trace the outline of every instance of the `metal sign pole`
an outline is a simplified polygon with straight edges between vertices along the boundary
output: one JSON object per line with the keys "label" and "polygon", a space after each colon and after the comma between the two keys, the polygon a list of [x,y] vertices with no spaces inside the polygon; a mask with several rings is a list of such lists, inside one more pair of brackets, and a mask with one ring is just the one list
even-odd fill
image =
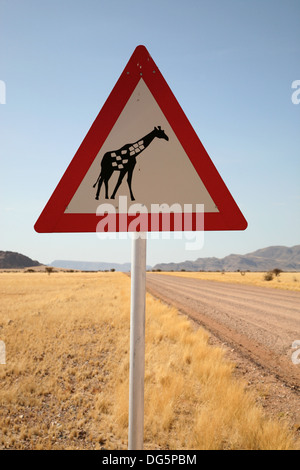
{"label": "metal sign pole", "polygon": [[128,450],[143,450],[144,426],[144,381],[145,359],[145,310],[146,288],[146,233],[140,233],[138,238],[133,238],[132,245],[131,280],[131,306],[130,329],[130,361],[129,384],[129,425]]}

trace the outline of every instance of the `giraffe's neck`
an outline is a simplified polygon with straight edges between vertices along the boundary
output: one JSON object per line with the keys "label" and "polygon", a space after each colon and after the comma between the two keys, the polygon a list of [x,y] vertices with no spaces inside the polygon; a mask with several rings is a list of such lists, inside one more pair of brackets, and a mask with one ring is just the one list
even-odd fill
{"label": "giraffe's neck", "polygon": [[130,156],[137,155],[143,152],[151,143],[155,137],[155,132],[153,131],[148,134],[137,141],[138,142],[133,143],[129,149],[130,152]]}
{"label": "giraffe's neck", "polygon": [[151,131],[150,133],[145,136],[141,139],[140,138],[139,142],[142,141],[143,141],[144,149],[146,149],[151,143],[155,137],[155,131]]}

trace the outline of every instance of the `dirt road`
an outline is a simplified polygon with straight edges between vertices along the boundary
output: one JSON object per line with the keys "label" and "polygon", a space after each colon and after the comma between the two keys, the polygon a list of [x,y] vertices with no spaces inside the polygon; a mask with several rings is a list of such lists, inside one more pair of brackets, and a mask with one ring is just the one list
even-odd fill
{"label": "dirt road", "polygon": [[250,361],[258,367],[272,374],[294,390],[299,392],[300,386],[300,365],[292,363],[292,343],[300,338],[300,293],[296,292],[265,288],[222,283],[151,273],[147,273],[147,287],[148,291],[165,302],[175,306],[182,312],[188,315],[196,322],[212,333],[220,342],[236,352],[242,357]]}

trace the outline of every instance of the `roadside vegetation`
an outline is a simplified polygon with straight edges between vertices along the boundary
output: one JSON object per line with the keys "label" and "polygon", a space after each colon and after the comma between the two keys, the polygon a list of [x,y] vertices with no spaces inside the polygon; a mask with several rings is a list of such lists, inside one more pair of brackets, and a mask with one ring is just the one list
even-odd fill
{"label": "roadside vegetation", "polygon": [[176,272],[160,272],[160,274],[164,274],[187,277],[205,280],[211,280],[221,282],[249,285],[264,287],[268,287],[287,290],[300,291],[300,273],[296,272],[282,272],[275,268],[276,269],[266,272],[249,272],[245,271],[233,272],[222,271],[218,272],[211,272],[207,271],[197,272],[180,271]]}
{"label": "roadside vegetation", "polygon": [[[127,449],[128,423],[129,336],[130,304],[130,279],[121,273],[6,273],[0,275],[0,339],[6,344],[6,365],[0,365],[0,449]],[[234,365],[225,358],[225,351],[209,345],[209,336],[203,329],[198,329],[174,309],[147,295],[145,390],[145,449],[265,449],[287,450],[299,448],[293,433],[282,418],[269,420],[256,402],[256,396],[245,390],[245,385],[234,377]]]}

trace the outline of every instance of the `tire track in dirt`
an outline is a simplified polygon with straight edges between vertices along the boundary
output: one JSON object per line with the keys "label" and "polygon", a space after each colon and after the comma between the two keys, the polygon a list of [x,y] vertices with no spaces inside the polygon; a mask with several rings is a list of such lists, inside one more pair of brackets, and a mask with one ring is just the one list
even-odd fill
{"label": "tire track in dirt", "polygon": [[266,370],[292,389],[299,392],[300,388],[300,365],[294,365],[291,359],[292,351],[291,346],[294,341],[300,339],[300,293],[252,286],[242,286],[235,284],[230,284],[158,274],[147,273],[147,289],[151,294],[172,305],[209,331],[222,342],[225,342],[238,351],[240,355]]}

